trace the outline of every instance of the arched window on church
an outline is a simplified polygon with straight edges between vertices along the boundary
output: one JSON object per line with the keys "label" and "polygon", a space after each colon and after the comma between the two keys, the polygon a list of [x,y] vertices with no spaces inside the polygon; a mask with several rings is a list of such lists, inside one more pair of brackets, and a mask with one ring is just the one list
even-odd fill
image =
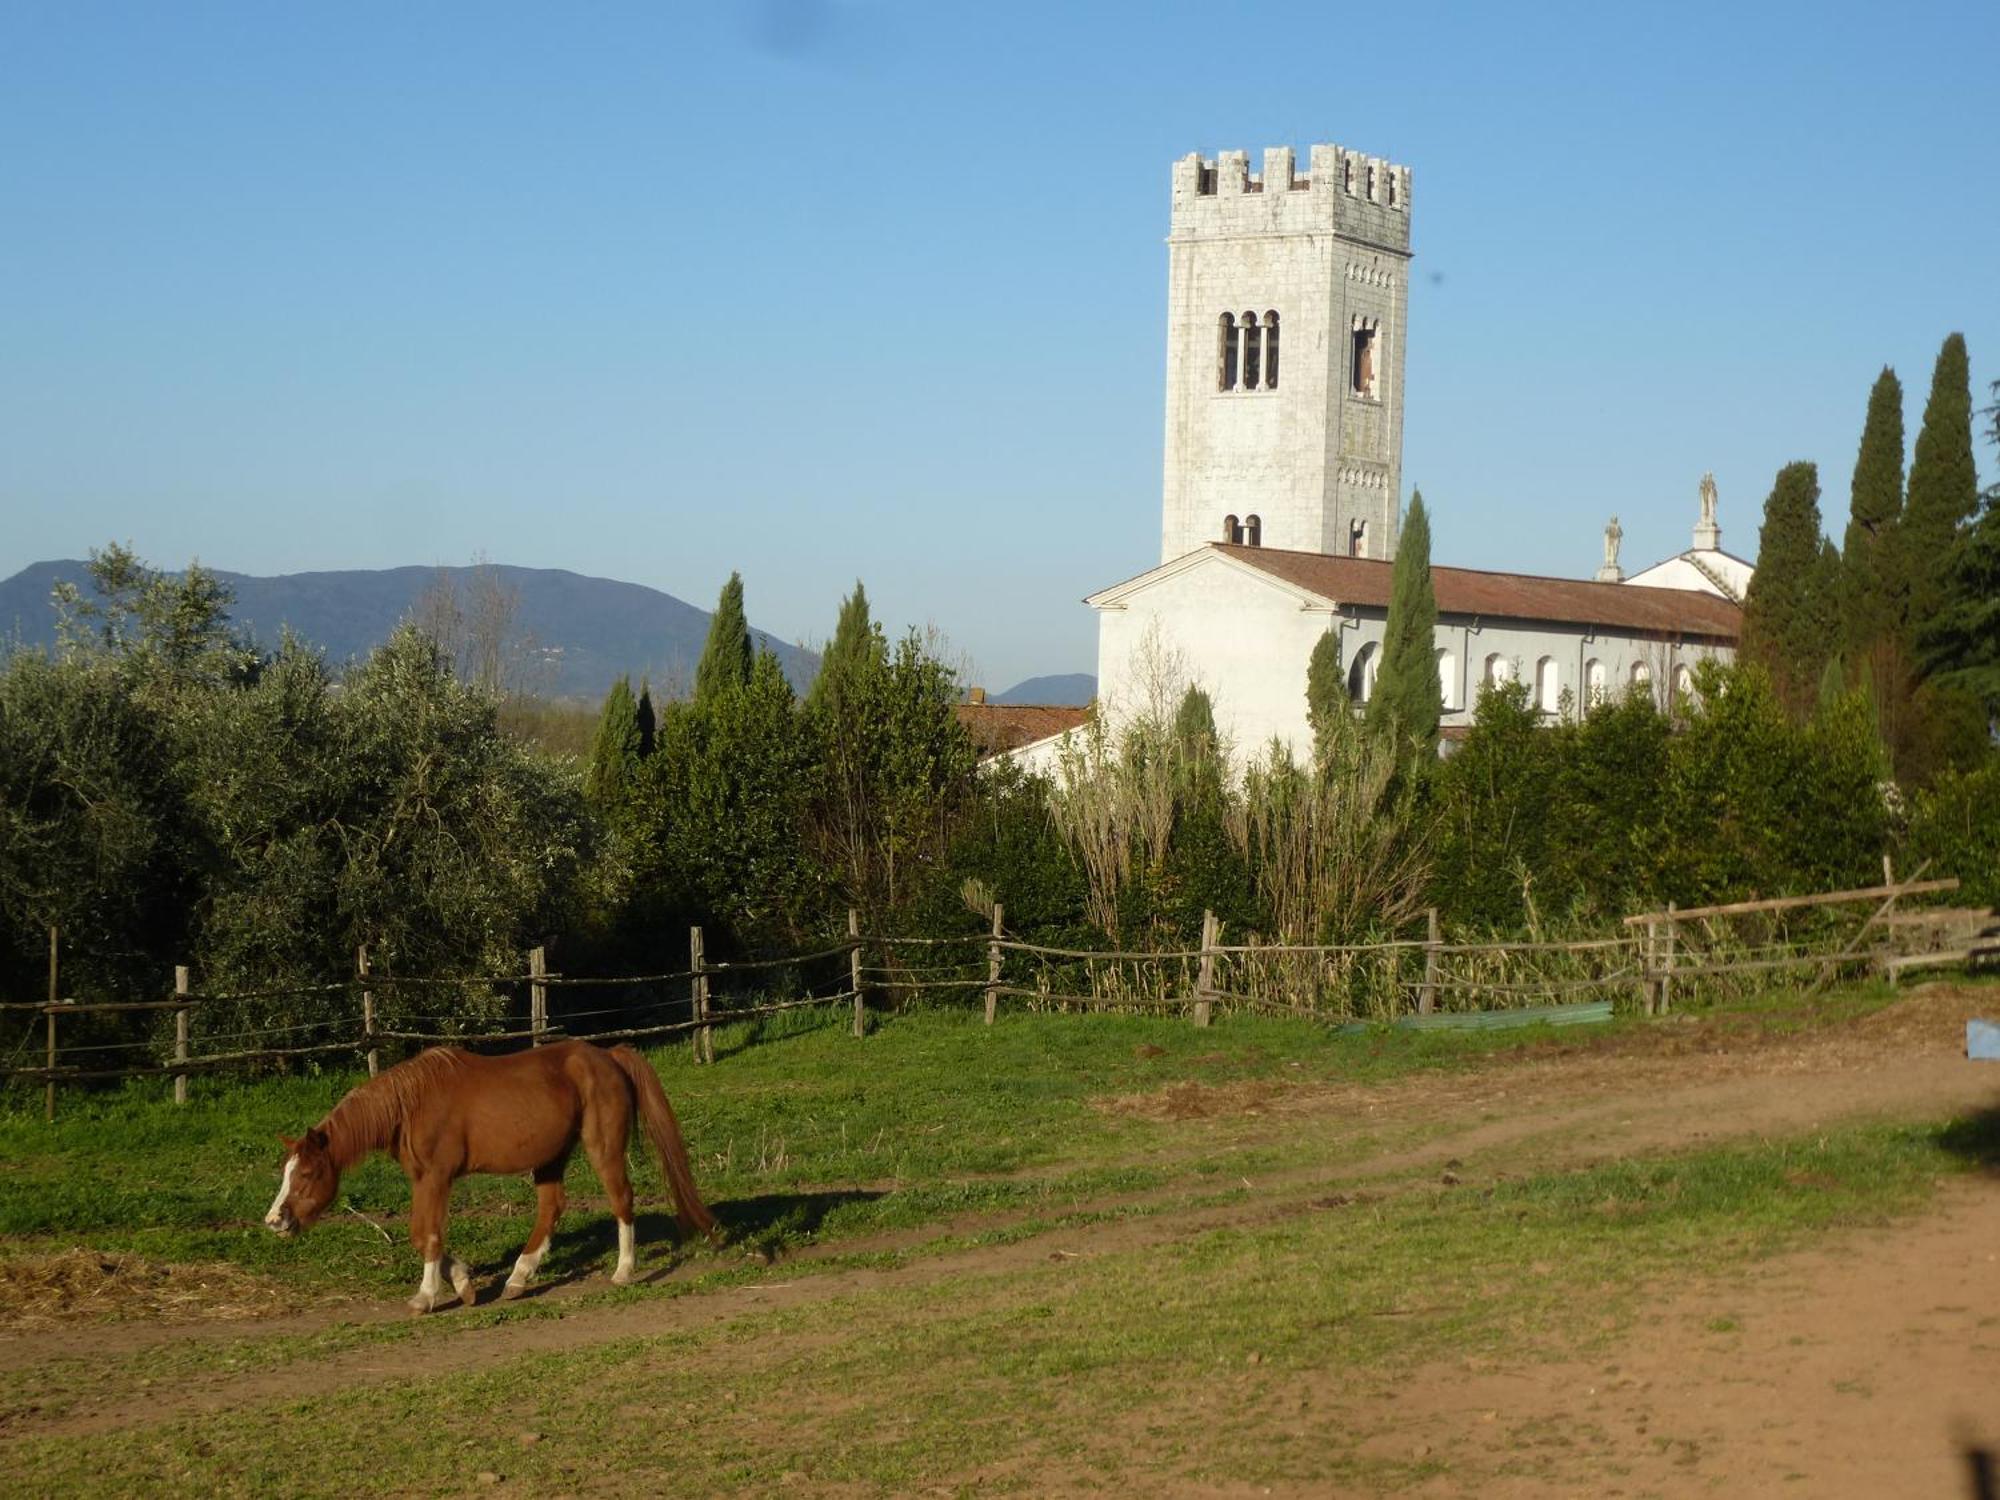
{"label": "arched window on church", "polygon": [[1545,656],[1539,659],[1536,669],[1536,706],[1544,714],[1554,714],[1560,710],[1560,669],[1553,656]]}
{"label": "arched window on church", "polygon": [[1264,389],[1277,389],[1279,376],[1279,314],[1274,310],[1267,310],[1263,322],[1263,351]]}
{"label": "arched window on church", "polygon": [[1239,543],[1243,540],[1243,528],[1236,515],[1230,513],[1224,517],[1221,541],[1232,544]]}
{"label": "arched window on church", "polygon": [[1252,513],[1244,518],[1242,539],[1245,545],[1253,547],[1261,546],[1261,518],[1258,514]]}
{"label": "arched window on church", "polygon": [[1239,333],[1234,316],[1229,313],[1223,313],[1219,322],[1218,390],[1229,391],[1236,388],[1239,364]]}
{"label": "arched window on church", "polygon": [[1651,694],[1652,673],[1649,666],[1644,660],[1632,663],[1629,676],[1631,691]]}
{"label": "arched window on church", "polygon": [[1242,376],[1242,388],[1246,390],[1259,389],[1261,364],[1260,356],[1261,332],[1256,314],[1252,312],[1245,312],[1240,321],[1240,327],[1243,345],[1241,366]]}
{"label": "arched window on church", "polygon": [[1458,674],[1455,656],[1449,649],[1439,649],[1436,654],[1440,691],[1440,704],[1445,711],[1454,711],[1461,706],[1458,700]]}
{"label": "arched window on church", "polygon": [[1604,665],[1600,659],[1590,658],[1585,665],[1585,709],[1594,708],[1604,703],[1607,696],[1607,685]]}
{"label": "arched window on church", "polygon": [[1379,646],[1371,641],[1361,648],[1350,668],[1348,682],[1349,697],[1357,704],[1364,704],[1372,699],[1379,665]]}
{"label": "arched window on church", "polygon": [[1511,682],[1514,677],[1514,666],[1512,660],[1504,654],[1495,652],[1485,657],[1483,679],[1486,685],[1497,688]]}
{"label": "arched window on church", "polygon": [[1691,705],[1694,693],[1691,670],[1683,664],[1676,667],[1673,676],[1673,690],[1676,703],[1682,705]]}

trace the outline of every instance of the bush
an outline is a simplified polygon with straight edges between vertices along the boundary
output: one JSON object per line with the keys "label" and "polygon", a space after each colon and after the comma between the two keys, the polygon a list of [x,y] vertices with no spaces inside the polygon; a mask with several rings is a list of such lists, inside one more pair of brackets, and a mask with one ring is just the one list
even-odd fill
{"label": "bush", "polygon": [[1909,871],[1928,860],[1930,877],[1956,876],[1960,881],[1959,900],[2000,909],[2000,753],[1989,752],[1985,762],[1970,772],[1945,771],[1931,787],[1916,794],[1911,807],[1901,863]]}

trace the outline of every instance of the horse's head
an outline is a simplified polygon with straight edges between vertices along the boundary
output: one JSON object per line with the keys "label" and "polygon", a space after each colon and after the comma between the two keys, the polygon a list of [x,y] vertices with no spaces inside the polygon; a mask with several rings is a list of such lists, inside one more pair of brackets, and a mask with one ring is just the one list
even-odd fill
{"label": "horse's head", "polygon": [[327,1135],[315,1126],[296,1141],[279,1136],[287,1151],[277,1195],[264,1219],[267,1226],[283,1237],[310,1227],[332,1201],[338,1191],[339,1173],[329,1153]]}

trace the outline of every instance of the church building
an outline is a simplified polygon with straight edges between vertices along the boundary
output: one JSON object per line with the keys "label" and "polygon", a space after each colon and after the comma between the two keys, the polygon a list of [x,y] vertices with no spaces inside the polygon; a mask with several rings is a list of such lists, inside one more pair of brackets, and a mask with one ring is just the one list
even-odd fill
{"label": "church building", "polygon": [[[1303,172],[1289,147],[1266,150],[1258,173],[1242,151],[1174,163],[1168,257],[1168,346],[1161,544],[1157,566],[1087,597],[1099,620],[1098,711],[1111,726],[1193,683],[1210,693],[1221,732],[1241,758],[1281,739],[1302,755],[1311,747],[1304,694],[1308,657],[1324,632],[1337,632],[1352,698],[1368,700],[1379,660],[1403,500],[1401,470],[1412,202],[1409,168],[1332,145],[1314,145]],[[1665,697],[1686,688],[1696,661],[1733,652],[1750,565],[1720,550],[1713,479],[1703,480],[1701,521],[1690,550],[1625,580],[1617,560],[1618,522],[1606,528],[1604,566],[1588,581],[1433,565],[1439,620],[1434,643],[1448,734],[1469,722],[1482,683],[1523,680],[1541,712],[1553,716],[1634,688]],[[1057,736],[1016,752],[1031,765],[1053,765]]]}

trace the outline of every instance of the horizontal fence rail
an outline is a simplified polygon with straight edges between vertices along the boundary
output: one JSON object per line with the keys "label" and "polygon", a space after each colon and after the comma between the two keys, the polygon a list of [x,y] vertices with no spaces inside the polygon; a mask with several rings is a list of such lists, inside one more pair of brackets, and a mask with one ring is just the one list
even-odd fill
{"label": "horizontal fence rail", "polygon": [[[1956,879],[1895,880],[1886,862],[1882,886],[1633,914],[1615,936],[1567,941],[1445,941],[1434,909],[1422,937],[1342,944],[1224,941],[1223,924],[1206,913],[1199,947],[1178,949],[1078,948],[1035,943],[1007,933],[1002,903],[993,903],[988,932],[934,936],[866,935],[852,912],[845,940],[794,955],[712,961],[700,927],[690,928],[688,968],[620,977],[551,973],[543,949],[530,951],[522,973],[411,977],[378,972],[364,946],[349,979],[325,984],[197,992],[186,967],[176,968],[171,998],[90,1000],[59,997],[58,934],[51,932],[47,1000],[0,1003],[0,1011],[42,1022],[42,1065],[0,1067],[0,1078],[44,1083],[46,1113],[53,1118],[57,1084],[168,1076],[184,1104],[189,1076],[349,1054],[376,1073],[384,1045],[648,1041],[687,1037],[697,1062],[714,1062],[716,1027],[817,1007],[851,1006],[855,1036],[867,1034],[869,1002],[893,1007],[909,1001],[980,1002],[990,1025],[1004,1000],[1036,1010],[1173,1014],[1207,1026],[1218,1008],[1303,1018],[1350,1030],[1385,1024],[1423,1029],[1608,1020],[1615,1007],[1663,1014],[1680,994],[1724,994],[1734,978],[1792,970],[1822,985],[1839,972],[1865,967],[1892,977],[1912,968],[2000,958],[2000,934],[1987,913],[1935,908],[1895,911],[1898,901],[1956,891]],[[269,1001],[333,1001],[347,1001],[325,1017],[295,1023],[193,1033],[192,1021],[220,1008]],[[60,1025],[88,1017],[172,1017],[172,1037],[61,1040]],[[407,999],[453,992],[477,998],[491,1013],[484,1019],[403,1008]],[[744,1002],[719,1000],[715,986],[775,980],[792,993]],[[1855,932],[1841,929],[1837,907],[1874,905]],[[584,1007],[550,1017],[550,994],[572,994]],[[592,1005],[589,996],[622,989],[624,1003]]]}

